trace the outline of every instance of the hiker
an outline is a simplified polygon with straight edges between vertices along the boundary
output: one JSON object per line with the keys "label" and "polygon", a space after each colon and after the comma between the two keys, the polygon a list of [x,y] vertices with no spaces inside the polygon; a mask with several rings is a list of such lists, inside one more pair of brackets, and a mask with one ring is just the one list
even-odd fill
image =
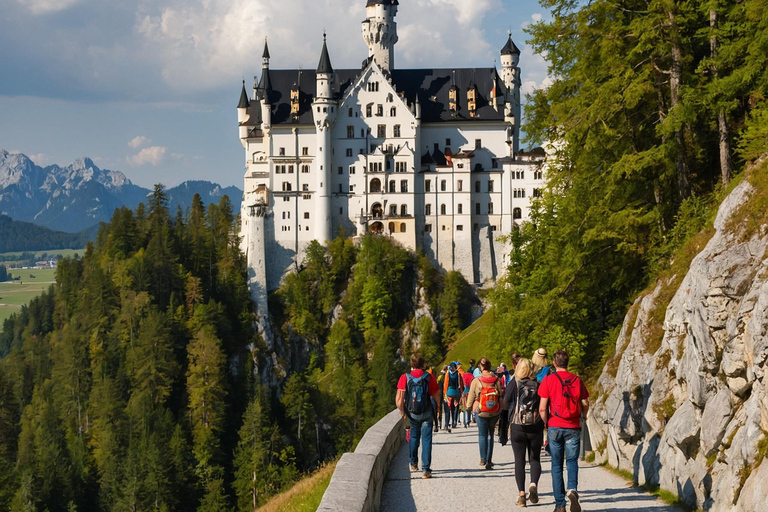
{"label": "hiker", "polygon": [[539,413],[540,399],[538,395],[539,384],[535,378],[533,363],[529,359],[523,358],[517,362],[514,377],[508,386],[504,396],[504,403],[508,404],[509,411],[510,433],[509,439],[513,450],[515,462],[515,477],[519,495],[516,505],[520,507],[526,507],[525,477],[526,451],[530,466],[531,482],[528,489],[528,499],[533,504],[538,503],[538,494],[537,487],[541,473],[540,457],[543,440],[544,424]]}
{"label": "hiker", "polygon": [[436,413],[436,421],[434,427],[434,432],[437,433],[442,427],[443,418],[442,393],[445,376],[448,370],[448,366],[444,365],[436,380],[438,385],[438,399],[432,399],[433,403],[432,404]]}
{"label": "hiker", "polygon": [[418,471],[418,452],[421,439],[423,440],[422,451],[422,478],[431,478],[432,427],[436,412],[432,407],[433,399],[436,403],[439,396],[439,389],[436,381],[429,373],[424,370],[424,358],[416,353],[410,357],[411,371],[402,375],[397,383],[396,405],[402,416],[409,426],[408,437],[410,453],[410,471]]}
{"label": "hiker", "polygon": [[452,362],[445,377],[443,390],[445,409],[444,429],[450,434],[452,428],[456,428],[459,410],[459,405],[463,390],[463,381],[458,373],[456,363]]}
{"label": "hiker", "polygon": [[470,359],[469,362],[469,366],[466,371],[468,373],[472,375],[473,375],[476,368],[474,359]]}
{"label": "hiker", "polygon": [[467,398],[471,384],[474,379],[474,376],[472,372],[467,371],[462,376],[464,384],[464,388],[461,401],[463,421],[464,428],[469,428],[472,418],[472,404],[467,402]]}
{"label": "hiker", "polygon": [[516,352],[515,352],[511,354],[511,370],[513,373],[516,369],[516,366],[521,358],[520,354]]}
{"label": "hiker", "polygon": [[486,470],[492,469],[493,464],[492,460],[494,440],[494,429],[501,411],[501,381],[491,372],[491,362],[484,356],[477,365],[481,370],[481,376],[472,381],[467,398],[467,403],[473,404],[473,409],[477,414],[477,420],[480,456],[480,465],[484,466]]}
{"label": "hiker", "polygon": [[[569,355],[565,350],[558,350],[553,357],[554,372],[546,376],[540,386],[538,392],[541,399],[539,407],[540,416],[548,428],[548,437],[551,459],[553,490],[556,503],[555,512],[565,512],[566,496],[570,502],[570,512],[581,512],[578,491],[578,459],[580,448],[581,421],[586,418],[589,407],[588,391],[580,378],[568,371]],[[563,477],[563,459],[567,467],[567,493]]]}
{"label": "hiker", "polygon": [[542,347],[535,351],[531,359],[534,366],[534,372],[536,376],[536,380],[540,383],[542,382],[543,378],[551,372],[551,367],[547,355],[546,349]]}

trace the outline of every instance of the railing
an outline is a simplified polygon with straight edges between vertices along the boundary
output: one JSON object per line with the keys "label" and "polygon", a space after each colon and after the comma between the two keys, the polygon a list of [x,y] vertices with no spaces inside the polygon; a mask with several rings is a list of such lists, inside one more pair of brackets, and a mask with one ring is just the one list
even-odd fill
{"label": "railing", "polygon": [[381,492],[391,460],[400,447],[404,439],[403,421],[398,410],[394,410],[366,431],[354,452],[344,453],[337,464],[329,485],[324,494],[318,511],[371,512],[378,512],[380,508]]}

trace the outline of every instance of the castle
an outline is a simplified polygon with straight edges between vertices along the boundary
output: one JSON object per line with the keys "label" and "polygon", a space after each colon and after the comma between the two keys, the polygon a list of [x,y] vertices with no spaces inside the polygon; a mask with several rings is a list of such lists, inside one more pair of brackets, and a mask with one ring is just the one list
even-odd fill
{"label": "castle", "polygon": [[443,269],[460,271],[470,283],[482,284],[504,273],[510,247],[497,238],[528,218],[529,203],[542,189],[544,151],[519,152],[520,94],[519,50],[509,36],[500,53],[501,68],[396,69],[395,62],[398,0],[368,0],[361,32],[369,52],[360,69],[335,70],[324,38],[317,71],[270,69],[270,56],[266,41],[262,58],[262,72],[249,97],[244,82],[237,110],[240,139],[245,150],[244,197],[241,214],[241,232],[249,269],[249,284],[260,315],[266,314],[266,292],[277,288],[284,273],[299,263],[305,248],[312,240],[326,242],[342,232],[359,237],[367,232],[390,237],[406,248],[422,251]]}

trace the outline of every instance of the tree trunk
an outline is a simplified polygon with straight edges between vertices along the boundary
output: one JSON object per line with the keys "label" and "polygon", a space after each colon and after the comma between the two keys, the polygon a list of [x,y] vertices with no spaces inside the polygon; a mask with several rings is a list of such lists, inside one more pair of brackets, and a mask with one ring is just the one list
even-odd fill
{"label": "tree trunk", "polygon": [[[722,107],[718,109],[718,125],[720,165],[721,183],[726,186],[732,177],[733,167],[730,152],[731,154],[729,132],[725,111]],[[717,11],[711,8],[710,13],[710,27],[711,31],[710,44],[711,56],[713,63],[711,69],[713,79],[717,79],[719,71],[716,62],[718,44],[716,31],[717,27]]]}
{"label": "tree trunk", "polygon": [[[680,97],[680,92],[682,80],[682,50],[676,28],[676,18],[674,12],[670,11],[668,13],[670,25],[672,46],[671,53],[672,63],[670,71],[670,90],[671,108],[675,108],[681,102]],[[683,129],[682,124],[675,132],[675,138],[678,148],[676,159],[676,167],[678,187],[678,192],[681,199],[684,199],[690,196],[690,191],[689,170],[687,162]]]}

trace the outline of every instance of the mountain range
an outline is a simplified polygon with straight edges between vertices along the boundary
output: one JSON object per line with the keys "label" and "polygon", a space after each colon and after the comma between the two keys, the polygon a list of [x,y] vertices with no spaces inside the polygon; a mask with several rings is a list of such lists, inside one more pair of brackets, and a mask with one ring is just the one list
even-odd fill
{"label": "mountain range", "polygon": [[[85,157],[76,160],[68,166],[51,165],[46,167],[37,166],[27,155],[0,150],[0,213],[20,221],[30,222],[53,230],[74,233],[82,231],[102,222],[109,221],[115,208],[123,206],[134,208],[141,202],[145,202],[151,190],[135,185],[120,171],[101,169],[89,158]],[[186,181],[165,191],[169,198],[169,208],[173,213],[179,205],[185,210],[197,192],[205,203],[217,202],[224,194],[229,196],[235,213],[239,212],[243,192],[235,186],[223,187],[210,181]]]}

